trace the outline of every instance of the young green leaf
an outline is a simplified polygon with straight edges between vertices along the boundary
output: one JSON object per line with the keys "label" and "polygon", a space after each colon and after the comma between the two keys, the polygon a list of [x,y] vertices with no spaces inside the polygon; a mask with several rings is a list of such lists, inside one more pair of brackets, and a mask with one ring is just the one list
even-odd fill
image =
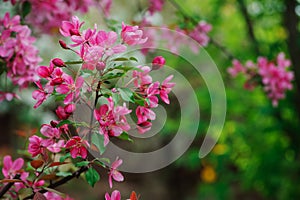
{"label": "young green leaf", "polygon": [[86,179],[89,185],[92,185],[90,186],[94,187],[95,183],[100,180],[100,176],[96,170],[95,169],[91,167],[92,168],[89,168],[85,174]]}

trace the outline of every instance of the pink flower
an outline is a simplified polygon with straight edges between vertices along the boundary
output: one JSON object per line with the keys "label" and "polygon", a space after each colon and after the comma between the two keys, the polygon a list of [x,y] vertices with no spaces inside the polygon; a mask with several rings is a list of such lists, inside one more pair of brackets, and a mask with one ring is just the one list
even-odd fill
{"label": "pink flower", "polygon": [[232,77],[236,77],[237,75],[237,74],[241,73],[245,73],[246,71],[245,67],[237,60],[235,58],[232,62],[233,66],[227,69],[227,71]]}
{"label": "pink flower", "polygon": [[84,80],[84,78],[80,76],[78,77],[77,78],[75,84],[72,77],[66,74],[65,74],[63,78],[64,78],[64,83],[59,85],[56,87],[56,91],[61,94],[67,94],[67,95],[64,101],[65,104],[69,104],[79,96],[80,90],[83,84]]}
{"label": "pink flower", "polygon": [[58,128],[54,127],[51,127],[53,126],[47,124],[43,124],[41,127],[40,132],[45,136],[51,139],[59,139],[61,134]]}
{"label": "pink flower", "polygon": [[112,3],[112,0],[101,0],[100,2],[100,6],[101,6],[104,13],[107,18],[109,16]]}
{"label": "pink flower", "polygon": [[60,140],[57,142],[51,142],[48,146],[47,144],[47,148],[50,152],[55,153],[59,153],[61,150],[65,145],[65,141],[64,140]]}
{"label": "pink flower", "polygon": [[80,30],[79,30],[83,24],[83,22],[80,23],[79,18],[77,16],[73,16],[71,22],[67,21],[63,21],[60,29],[60,33],[64,36],[66,37],[74,35],[80,36]]}
{"label": "pink flower", "polygon": [[58,107],[55,112],[56,112],[56,113],[59,118],[59,119],[63,120],[68,119],[75,110],[76,108],[75,104],[69,104],[64,107],[58,106]]}
{"label": "pink flower", "polygon": [[117,137],[123,133],[123,131],[127,131],[131,128],[127,122],[125,115],[129,114],[132,111],[127,108],[125,104],[122,106],[114,106],[114,103],[111,97],[109,98],[108,99],[108,104],[105,104],[101,105],[99,109],[95,109],[94,111],[94,115],[95,119],[99,122],[100,127],[99,128],[99,133],[104,136],[104,145],[106,146],[109,142],[109,136]]}
{"label": "pink flower", "polygon": [[111,189],[112,187],[112,179],[113,179],[118,182],[120,182],[124,180],[124,179],[123,175],[116,169],[122,164],[123,161],[120,159],[116,158],[116,159],[112,164],[111,169],[109,173],[109,185]]}
{"label": "pink flower", "polygon": [[87,141],[82,139],[78,136],[74,136],[73,138],[66,142],[65,148],[70,149],[70,153],[72,157],[72,158],[76,158],[78,156],[83,158],[84,160],[87,156],[87,151],[86,147],[90,146],[89,145]]}
{"label": "pink flower", "polygon": [[103,48],[105,53],[107,56],[111,56],[111,55],[124,52],[126,50],[126,46],[124,45],[119,44],[115,45],[116,42],[118,37],[117,33],[112,31],[107,32],[103,31],[99,31],[96,36],[95,43],[96,44]]}
{"label": "pink flower", "polygon": [[3,161],[3,165],[2,172],[5,178],[13,178],[16,174],[20,174],[20,171],[24,163],[24,160],[21,158],[19,158],[14,161],[12,161],[12,159],[10,155],[8,155],[4,157]]}
{"label": "pink flower", "polygon": [[45,148],[42,144],[43,139],[42,138],[35,135],[34,135],[29,138],[28,152],[33,156],[31,157],[34,157],[40,154],[45,154]]}
{"label": "pink flower", "polygon": [[160,92],[159,94],[162,100],[163,101],[167,104],[171,103],[170,102],[168,96],[168,95],[171,91],[171,90],[175,85],[175,83],[169,82],[173,77],[173,75],[171,75],[167,77],[162,83],[160,87]]}
{"label": "pink flower", "polygon": [[156,12],[157,12],[161,11],[165,2],[165,0],[150,0],[150,4],[149,9],[150,14],[152,15]]}
{"label": "pink flower", "polygon": [[144,134],[144,133],[149,131],[151,129],[152,125],[152,123],[148,121],[143,121],[145,122],[137,123],[137,129],[140,134]]}
{"label": "pink flower", "polygon": [[3,100],[11,101],[13,98],[20,99],[20,98],[17,94],[9,92],[4,92],[0,91],[0,102],[5,101]]}
{"label": "pink flower", "polygon": [[142,44],[146,42],[147,40],[147,38],[142,38],[143,36],[143,31],[138,28],[140,27],[136,26],[132,26],[126,25],[122,22],[122,26],[121,37],[124,43],[125,43],[131,46],[132,45]]}
{"label": "pink flower", "polygon": [[152,82],[152,78],[149,74],[150,70],[151,71],[150,67],[146,66],[139,66],[136,68],[139,68],[142,72],[134,70],[132,74],[132,77],[135,78],[134,83],[135,87],[140,87],[144,85],[151,84]]}
{"label": "pink flower", "polygon": [[164,66],[166,62],[164,57],[160,56],[158,56],[154,58],[152,62],[152,70],[157,70],[163,67]]}
{"label": "pink flower", "polygon": [[48,85],[44,89],[41,84],[40,81],[36,81],[35,83],[38,87],[40,89],[33,91],[32,95],[33,99],[37,100],[37,102],[34,106],[34,108],[36,108],[40,106],[50,95],[53,92],[54,88],[52,86]]}
{"label": "pink flower", "polygon": [[272,62],[267,62],[269,61],[265,58],[258,58],[258,73],[262,78],[262,82],[264,85],[264,89],[268,96],[272,101],[273,106],[277,106],[278,104],[278,100],[283,99],[285,96],[285,91],[287,90],[291,90],[293,86],[291,82],[294,78],[294,76],[293,72],[288,72],[287,69],[290,65],[291,63],[290,61],[285,59],[285,55],[281,52],[277,57],[277,67],[276,64]]}
{"label": "pink flower", "polygon": [[195,40],[201,45],[203,46],[207,46],[210,39],[207,33],[211,31],[212,27],[211,25],[204,21],[200,21],[196,27],[189,33],[189,37],[190,36]]}
{"label": "pink flower", "polygon": [[140,124],[148,120],[155,120],[156,116],[156,114],[149,108],[141,106],[138,106],[136,110],[136,115],[138,119],[137,125],[138,124]]}
{"label": "pink flower", "polygon": [[105,195],[105,200],[121,200],[121,195],[119,191],[118,190],[114,190],[111,195],[111,197],[107,192]]}

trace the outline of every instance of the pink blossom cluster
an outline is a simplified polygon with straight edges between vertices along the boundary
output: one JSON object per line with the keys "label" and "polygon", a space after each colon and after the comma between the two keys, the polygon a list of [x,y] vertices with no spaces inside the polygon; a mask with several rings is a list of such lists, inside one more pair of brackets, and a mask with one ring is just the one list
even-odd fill
{"label": "pink blossom cluster", "polygon": [[[27,88],[28,84],[36,80],[37,80],[36,69],[41,59],[38,55],[38,49],[32,44],[35,42],[35,38],[31,36],[31,31],[28,26],[21,25],[20,20],[20,16],[17,15],[11,18],[10,17],[9,13],[6,13],[4,18],[0,19],[0,62],[4,62],[6,67],[7,75],[11,80],[14,85],[18,85],[20,89]],[[7,93],[1,93],[0,101],[4,99],[9,100],[13,97],[16,97],[16,95]]]}
{"label": "pink blossom cluster", "polygon": [[[260,83],[263,85],[264,89],[268,96],[272,101],[273,106],[277,106],[279,100],[285,98],[285,93],[287,90],[291,90],[293,86],[291,82],[294,78],[293,72],[287,70],[291,64],[290,60],[285,58],[285,54],[281,52],[277,56],[276,61],[270,61],[264,57],[259,57],[256,64],[251,61],[247,61],[244,67],[238,60],[233,60],[232,67],[228,68],[228,72],[232,77],[236,77],[239,73],[243,74],[248,78],[244,86],[248,89],[252,89],[256,85]],[[260,77],[260,82],[257,82],[256,77]]]}
{"label": "pink blossom cluster", "polygon": [[[26,22],[36,28],[40,31],[44,33],[49,34],[57,32],[58,28],[61,24],[61,22],[65,20],[69,20],[74,13],[78,11],[82,13],[88,12],[89,8],[93,6],[98,6],[102,8],[103,12],[107,15],[109,14],[112,2],[112,0],[99,0],[101,1],[93,0],[67,0],[63,1],[59,0],[44,1],[38,0],[32,0],[24,1],[26,0],[21,0],[20,3],[30,3],[31,7],[31,11],[26,17]],[[15,0],[11,0],[11,4],[15,5],[16,1]]]}
{"label": "pink blossom cluster", "polygon": [[208,45],[210,39],[208,35],[207,34],[211,31],[212,27],[210,23],[209,25],[206,21],[200,21],[194,28],[194,29],[188,32],[188,35],[198,42],[200,45],[204,47]]}
{"label": "pink blossom cluster", "polygon": [[[133,71],[132,76],[134,79],[134,85],[136,88],[137,94],[143,98],[147,100],[144,106],[139,105],[136,109],[136,115],[138,120],[137,123],[137,128],[140,133],[144,133],[150,130],[152,125],[151,121],[156,118],[156,113],[151,109],[158,106],[158,95],[164,103],[169,104],[170,102],[168,96],[172,89],[175,85],[175,83],[170,82],[173,77],[173,75],[168,76],[161,84],[157,81],[152,83],[152,78],[150,75],[151,68],[147,66],[137,66],[141,70],[137,71],[137,70]],[[157,64],[158,58],[154,58],[154,63]],[[161,61],[164,63],[164,60]]]}
{"label": "pink blossom cluster", "polygon": [[[38,88],[32,93],[32,97],[36,100],[35,109],[42,104],[51,96],[59,99],[59,104],[55,110],[58,120],[53,120],[48,124],[43,124],[40,129],[41,136],[34,135],[29,138],[28,152],[34,157],[41,157],[45,161],[54,154],[59,154],[70,153],[71,158],[80,158],[86,161],[89,148],[93,148],[94,144],[87,134],[95,134],[103,136],[104,140],[104,148],[108,145],[111,137],[118,137],[123,134],[127,134],[132,128],[127,121],[126,116],[132,112],[125,103],[129,101],[138,105],[135,111],[137,118],[137,128],[140,133],[144,133],[150,129],[152,124],[151,121],[155,119],[155,114],[152,109],[158,106],[158,97],[167,104],[171,103],[168,96],[175,84],[170,82],[173,77],[172,75],[168,76],[162,83],[152,81],[150,74],[151,70],[159,70],[165,65],[165,59],[160,56],[154,58],[152,64],[152,69],[148,66],[142,66],[127,68],[121,65],[116,65],[120,53],[125,52],[128,46],[133,46],[145,43],[147,39],[144,35],[142,30],[137,26],[130,26],[122,23],[122,28],[120,32],[98,30],[96,25],[91,29],[81,30],[83,22],[80,22],[78,17],[73,17],[71,21],[63,21],[59,32],[64,36],[70,39],[71,44],[67,44],[61,40],[60,43],[61,47],[76,54],[80,60],[74,63],[81,66],[76,73],[71,67],[72,61],[65,62],[59,58],[51,59],[49,66],[40,66],[37,70],[40,80],[35,82]],[[80,123],[73,120],[72,116],[76,109],[76,103],[86,103],[92,109],[92,116],[96,119],[95,123],[91,122],[89,129],[89,133],[80,133],[79,136],[72,136],[67,124],[73,124]],[[121,87],[115,85],[112,89],[107,88],[104,83],[116,78],[118,74],[126,75],[128,69],[132,71],[131,75],[131,80],[125,85]],[[112,164],[108,178],[110,187],[112,188],[112,180],[119,181],[123,181],[124,177],[117,169],[122,163],[122,160],[117,158]],[[119,102],[120,96],[124,102]],[[129,86],[133,81],[133,87]],[[121,56],[122,60],[127,59]],[[69,75],[70,71],[73,75]]]}
{"label": "pink blossom cluster", "polygon": [[[11,156],[8,155],[3,157],[3,164],[2,173],[5,179],[19,179],[19,181],[14,183],[14,185],[9,191],[8,195],[9,195],[11,199],[18,199],[18,193],[21,189],[26,188],[30,188],[35,192],[41,189],[41,187],[45,185],[45,180],[40,179],[37,179],[33,181],[29,177],[29,172],[27,172],[23,169],[24,165],[24,160],[21,158],[17,158],[17,159],[13,161],[11,157]],[[58,200],[71,200],[71,198],[67,196],[66,198],[62,198],[62,197],[50,191],[45,194],[46,197],[49,197],[49,199]]]}

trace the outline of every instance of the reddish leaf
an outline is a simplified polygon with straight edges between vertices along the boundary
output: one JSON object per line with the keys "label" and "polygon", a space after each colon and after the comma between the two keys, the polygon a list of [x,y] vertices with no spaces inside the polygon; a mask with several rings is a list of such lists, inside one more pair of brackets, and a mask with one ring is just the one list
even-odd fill
{"label": "reddish leaf", "polygon": [[53,180],[57,179],[57,178],[56,174],[48,174],[43,176],[39,179],[42,180]]}
{"label": "reddish leaf", "polygon": [[54,162],[52,163],[51,163],[49,167],[59,166],[62,165],[70,163],[68,162]]}
{"label": "reddish leaf", "polygon": [[130,200],[138,200],[139,199],[139,195],[138,198],[136,194],[135,191],[132,191],[130,198]]}
{"label": "reddish leaf", "polygon": [[44,164],[44,161],[42,160],[34,160],[30,162],[31,166],[36,169],[40,167]]}
{"label": "reddish leaf", "polygon": [[33,200],[47,200],[45,196],[42,194],[38,192],[36,192],[34,196]]}

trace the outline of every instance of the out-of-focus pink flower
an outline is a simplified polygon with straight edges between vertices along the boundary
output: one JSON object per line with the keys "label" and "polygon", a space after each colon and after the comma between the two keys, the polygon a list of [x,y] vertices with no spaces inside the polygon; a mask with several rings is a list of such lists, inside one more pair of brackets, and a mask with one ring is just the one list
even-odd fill
{"label": "out-of-focus pink flower", "polygon": [[133,71],[132,76],[134,79],[135,77],[134,83],[135,87],[140,87],[144,85],[151,84],[152,82],[152,78],[149,74],[150,70],[151,71],[150,67],[146,66],[138,66],[137,69],[138,67],[141,71],[142,72],[135,70]]}
{"label": "out-of-focus pink flower", "polygon": [[152,70],[156,70],[160,69],[164,66],[166,62],[164,57],[160,56],[156,56],[153,60],[152,63]]}
{"label": "out-of-focus pink flower", "polygon": [[30,83],[37,80],[36,68],[38,67],[38,63],[42,60],[38,55],[38,49],[32,44],[35,42],[35,38],[31,36],[31,31],[28,26],[22,25],[20,23],[20,16],[17,15],[11,18],[10,17],[9,13],[6,13],[2,19],[0,19],[0,56],[4,61],[6,65],[7,69],[7,77],[11,79],[11,80],[14,85],[18,85],[20,89],[26,88],[28,85]]}
{"label": "out-of-focus pink flower", "polygon": [[206,46],[208,45],[210,39],[207,33],[211,31],[212,27],[211,25],[204,21],[200,21],[196,27],[193,30],[189,32],[189,36],[193,38],[195,40],[201,45],[205,47]]}
{"label": "out-of-focus pink flower", "polygon": [[175,85],[176,84],[169,81],[173,78],[173,75],[171,75],[167,77],[162,83],[160,87],[160,94],[159,92],[160,97],[162,100],[163,101],[167,104],[171,103],[170,102],[168,96],[168,95],[171,91],[172,89]]}
{"label": "out-of-focus pink flower", "polygon": [[120,182],[124,180],[124,179],[123,175],[116,169],[122,164],[123,161],[122,160],[117,158],[112,164],[111,169],[109,173],[109,185],[111,189],[113,185],[112,183],[112,179],[113,179],[118,182]]}
{"label": "out-of-focus pink flower", "polygon": [[294,76],[293,72],[286,71],[288,70],[286,69],[290,66],[291,62],[289,60],[285,59],[285,55],[283,53],[279,53],[277,57],[277,63],[269,62],[268,62],[266,58],[258,58],[258,73],[262,78],[262,82],[264,85],[264,89],[268,96],[272,101],[273,106],[277,106],[278,104],[278,100],[283,99],[285,96],[285,91],[287,90],[291,90],[293,86],[291,82],[294,78]]}
{"label": "out-of-focus pink flower", "polygon": [[20,174],[20,171],[23,166],[24,162],[25,161],[21,158],[19,158],[14,161],[12,159],[10,155],[6,155],[3,159],[3,165],[2,172],[5,178],[13,178],[16,174]]}
{"label": "out-of-focus pink flower", "polygon": [[239,73],[243,73],[243,75],[246,71],[245,67],[237,60],[235,58],[232,62],[233,66],[228,68],[227,71],[232,77],[236,77]]}
{"label": "out-of-focus pink flower", "polygon": [[108,17],[110,13],[110,11],[112,4],[112,0],[102,0],[98,3],[100,3],[100,7],[101,6],[104,13],[106,17]]}
{"label": "out-of-focus pink flower", "polygon": [[150,1],[149,9],[148,9],[151,15],[152,15],[156,12],[160,12],[162,9],[165,2],[165,0],[150,0],[149,3]]}
{"label": "out-of-focus pink flower", "polygon": [[124,43],[125,43],[131,46],[132,45],[136,45],[145,43],[147,40],[147,38],[142,38],[143,36],[143,31],[137,26],[133,26],[125,25],[123,21],[122,23],[122,26],[121,37]]}
{"label": "out-of-focus pink flower", "polygon": [[52,139],[59,139],[61,134],[59,129],[48,124],[43,124],[41,127],[40,132],[45,136]]}
{"label": "out-of-focus pink flower", "polygon": [[87,156],[87,151],[86,147],[90,146],[89,145],[87,141],[83,139],[82,139],[78,136],[74,136],[66,143],[65,148],[70,149],[70,153],[72,157],[72,158],[76,158],[78,156],[82,157],[84,160]]}
{"label": "out-of-focus pink flower", "polygon": [[3,100],[11,101],[13,98],[20,99],[20,98],[17,94],[9,92],[4,92],[0,91],[0,102],[5,101]]}
{"label": "out-of-focus pink flower", "polygon": [[105,195],[105,200],[121,200],[121,195],[119,191],[118,190],[114,190],[111,195],[111,197],[107,192]]}

